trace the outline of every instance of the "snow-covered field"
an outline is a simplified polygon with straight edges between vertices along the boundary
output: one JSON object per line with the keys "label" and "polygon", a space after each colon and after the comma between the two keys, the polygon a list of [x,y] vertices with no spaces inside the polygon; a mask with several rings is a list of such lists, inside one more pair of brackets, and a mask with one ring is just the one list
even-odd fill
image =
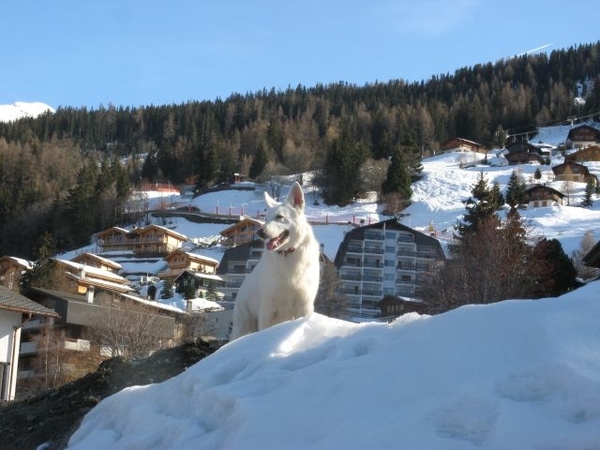
{"label": "snow-covered field", "polygon": [[[157,385],[129,388],[101,402],[88,414],[70,442],[70,450],[124,449],[315,449],[521,449],[600,449],[600,280],[561,297],[536,300],[511,300],[489,305],[468,306],[434,317],[407,314],[391,324],[371,323],[353,324],[314,314],[234,341],[175,378]],[[464,210],[462,200],[466,199],[479,172],[483,169],[488,180],[504,187],[514,167],[486,167],[458,168],[457,154],[436,156],[424,161],[424,178],[414,186],[414,201],[403,220],[407,226],[423,230],[432,222],[440,234],[448,234]],[[577,249],[585,231],[593,229],[599,239],[600,199],[589,209],[572,206],[540,208],[523,211],[536,233],[560,240],[567,254]],[[260,191],[250,192],[223,192],[199,197],[190,203],[210,213],[217,207],[261,212],[264,207]],[[370,201],[344,209],[312,205],[308,199],[308,215],[314,218],[378,220],[377,205]],[[334,257],[347,225],[316,225],[315,230],[329,257]],[[192,238],[215,235],[225,226],[195,224],[174,218],[167,225]],[[519,166],[525,178],[532,176],[536,166]],[[600,166],[589,166],[593,174],[600,175]],[[539,166],[545,177],[551,166]],[[580,200],[574,195],[570,200],[573,206]],[[208,250],[213,258],[219,250]]]}

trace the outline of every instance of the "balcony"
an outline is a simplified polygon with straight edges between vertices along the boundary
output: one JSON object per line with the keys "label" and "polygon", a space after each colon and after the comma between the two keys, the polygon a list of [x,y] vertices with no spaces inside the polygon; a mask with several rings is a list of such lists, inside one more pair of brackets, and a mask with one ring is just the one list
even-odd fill
{"label": "balcony", "polygon": [[384,239],[384,237],[382,233],[368,232],[367,230],[364,234],[364,240],[372,240],[383,241]]}
{"label": "balcony", "polygon": [[362,275],[360,272],[356,271],[341,271],[340,274],[340,279],[345,280],[352,280],[359,281],[362,279]]}
{"label": "balcony", "polygon": [[363,252],[362,246],[358,244],[349,244],[346,251],[348,253],[353,253],[362,254]]}
{"label": "balcony", "polygon": [[382,254],[384,253],[384,249],[382,247],[374,246],[365,246],[364,251],[365,254]]}

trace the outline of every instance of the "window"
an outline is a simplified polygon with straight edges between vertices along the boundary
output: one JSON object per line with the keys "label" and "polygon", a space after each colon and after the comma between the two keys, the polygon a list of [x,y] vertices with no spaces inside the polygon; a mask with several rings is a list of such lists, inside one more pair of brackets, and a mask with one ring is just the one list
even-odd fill
{"label": "window", "polygon": [[[0,395],[7,390],[5,385],[8,379],[8,374],[9,364],[7,363],[0,363]],[[0,397],[0,400],[7,400],[9,399],[4,399]]]}

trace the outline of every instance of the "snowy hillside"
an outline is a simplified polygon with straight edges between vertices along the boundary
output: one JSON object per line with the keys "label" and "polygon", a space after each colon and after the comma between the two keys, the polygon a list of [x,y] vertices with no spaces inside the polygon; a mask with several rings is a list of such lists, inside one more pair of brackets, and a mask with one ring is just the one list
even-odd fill
{"label": "snowy hillside", "polygon": [[[561,297],[536,300],[511,300],[489,305],[469,305],[435,317],[406,314],[392,323],[350,323],[315,314],[234,341],[180,375],[160,384],[126,389],[103,401],[86,416],[70,442],[69,450],[154,448],[158,450],[225,449],[406,449],[416,450],[529,449],[534,448],[577,449],[600,448],[600,302],[600,280]],[[552,178],[551,166],[465,166],[464,157],[477,159],[478,155],[445,154],[423,160],[424,178],[413,185],[413,204],[405,211],[404,224],[423,231],[433,223],[443,244],[450,241],[453,227],[464,212],[463,204],[480,172],[504,189],[512,171],[519,170],[528,182],[539,167],[544,183],[561,188]],[[570,196],[569,205],[528,209],[522,212],[536,234],[560,240],[567,254],[577,249],[585,231],[592,229],[600,240],[600,198],[589,209],[578,207],[584,186],[577,183]],[[314,199],[307,182],[307,215],[315,222],[314,231],[331,259],[351,222],[366,223],[382,219],[375,201],[363,201],[346,208],[328,207]],[[265,211],[261,188],[254,191],[224,191],[193,198],[184,196],[154,196],[148,202],[174,208],[187,205],[207,212],[258,215]],[[199,241],[224,229],[224,224],[197,224],[174,216],[162,224]],[[545,130],[544,142],[564,141],[565,129]],[[213,248],[198,251],[219,260],[223,249]],[[600,163],[586,163],[592,173],[600,177]],[[552,164],[563,162],[557,155]]]}
{"label": "snowy hillside", "polygon": [[55,109],[46,104],[39,102],[34,102],[30,103],[24,102],[16,102],[12,104],[0,105],[0,122],[10,122],[26,117],[30,117],[34,118],[47,111],[55,112]]}

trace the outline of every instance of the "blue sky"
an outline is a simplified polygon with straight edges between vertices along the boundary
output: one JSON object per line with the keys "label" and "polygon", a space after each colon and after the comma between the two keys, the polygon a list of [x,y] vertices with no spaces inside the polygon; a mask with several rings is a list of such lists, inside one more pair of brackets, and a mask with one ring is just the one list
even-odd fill
{"label": "blue sky", "polygon": [[5,3],[2,8],[0,34],[0,104],[40,101],[53,107],[66,106],[96,108],[102,105],[130,106],[176,104],[192,100],[226,99],[232,93],[246,93],[302,85],[307,87],[341,81],[359,85],[393,79],[419,81],[479,63],[494,62],[533,50],[549,52],[599,41],[597,22],[600,6],[596,0],[582,0],[575,2],[492,0],[370,0],[305,0],[301,2],[222,0],[176,0],[169,2],[150,0],[104,0],[100,2],[73,0],[38,1],[20,0]]}

